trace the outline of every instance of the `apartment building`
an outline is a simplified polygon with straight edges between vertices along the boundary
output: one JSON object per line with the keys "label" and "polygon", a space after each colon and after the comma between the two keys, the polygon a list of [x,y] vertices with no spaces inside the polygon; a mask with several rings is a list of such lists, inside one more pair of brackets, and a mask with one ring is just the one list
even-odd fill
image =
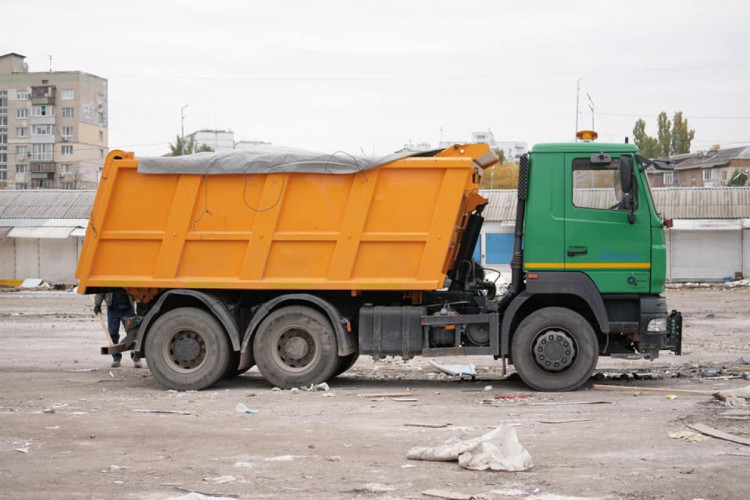
{"label": "apartment building", "polygon": [[29,72],[24,56],[16,53],[0,55],[0,189],[90,189],[96,187],[100,168],[108,151],[108,111],[107,80],[93,75],[78,71]]}

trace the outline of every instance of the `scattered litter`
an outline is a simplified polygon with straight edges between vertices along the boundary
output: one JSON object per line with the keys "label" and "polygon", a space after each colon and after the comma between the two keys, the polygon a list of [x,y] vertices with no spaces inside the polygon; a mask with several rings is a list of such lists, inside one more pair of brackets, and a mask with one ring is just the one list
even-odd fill
{"label": "scattered litter", "polygon": [[237,462],[233,465],[236,467],[245,468],[253,468],[257,465],[251,462]]}
{"label": "scattered litter", "polygon": [[163,410],[141,409],[134,409],[131,411],[139,413],[158,414],[164,414],[187,415],[192,415],[192,413],[187,411],[173,410]]}
{"label": "scattered litter", "polygon": [[60,428],[59,424],[58,426],[49,426],[43,428],[46,430],[56,430],[60,429]]}
{"label": "scattered litter", "polygon": [[234,482],[238,481],[238,478],[232,475],[226,475],[222,476],[204,478],[203,481],[210,482],[217,484],[225,484]]}
{"label": "scattered litter", "polygon": [[321,395],[324,397],[334,397],[337,395],[333,392],[327,392]]}
{"label": "scattered litter", "polygon": [[543,402],[531,403],[530,406],[549,406],[570,405],[578,405],[601,404],[614,404],[610,401],[576,401],[572,402]]}
{"label": "scattered litter", "polygon": [[718,417],[719,419],[730,420],[750,420],[750,411],[746,410],[728,410],[719,414]]}
{"label": "scattered litter", "polygon": [[361,397],[378,398],[389,398],[406,397],[413,396],[422,395],[422,393],[417,391],[408,391],[410,392],[390,393],[370,393],[372,394],[363,393],[357,395]]}
{"label": "scattered litter", "polygon": [[24,447],[20,448],[16,448],[15,451],[26,454],[29,452],[29,447],[28,442]]}
{"label": "scattered litter", "polygon": [[318,391],[322,392],[329,391],[330,389],[329,385],[325,382],[323,382],[319,384],[312,384],[308,387],[303,388],[303,390],[313,392],[318,392]]}
{"label": "scattered litter", "polygon": [[280,392],[283,390],[279,387],[274,387],[270,390],[273,392]]}
{"label": "scattered litter", "polygon": [[418,399],[414,398],[394,398],[391,400],[398,402],[418,402]]}
{"label": "scattered litter", "polygon": [[492,385],[488,385],[484,387],[484,391],[491,391],[493,390],[493,386]]}
{"label": "scattered litter", "polygon": [[519,442],[514,428],[507,425],[501,425],[493,430],[479,437],[463,441],[455,437],[448,440],[442,445],[435,447],[414,447],[407,454],[407,458],[413,460],[446,461],[457,461],[461,467],[472,470],[488,470],[523,471],[532,467],[531,455]]}
{"label": "scattered litter", "polygon": [[129,467],[123,466],[114,465],[110,465],[109,469],[112,470],[116,471],[117,470],[122,470],[129,469]]}
{"label": "scattered litter", "polygon": [[47,414],[53,414],[55,413],[55,409],[53,408],[46,408],[42,410],[42,413]]}
{"label": "scattered litter", "polygon": [[677,399],[677,396],[673,394],[669,394],[665,396],[666,399],[671,400]]}
{"label": "scattered litter", "polygon": [[480,500],[489,498],[483,494],[478,495],[466,494],[454,492],[443,490],[431,489],[429,490],[422,491],[422,494],[426,496],[440,498],[448,500]]}
{"label": "scattered litter", "polygon": [[248,408],[245,404],[241,403],[238,403],[236,407],[236,412],[241,413],[251,414],[255,414],[259,412],[258,411],[253,409]]}
{"label": "scattered litter", "polygon": [[715,393],[710,391],[686,390],[673,389],[667,388],[645,387],[630,386],[610,385],[594,384],[593,387],[596,390],[617,391],[632,392],[655,393],[661,393],[685,395],[706,396],[710,396]]}
{"label": "scattered litter", "polygon": [[750,446],[750,439],[728,433],[715,429],[703,424],[685,424],[690,428],[696,431],[709,436],[739,444]]}
{"label": "scattered litter", "polygon": [[124,483],[124,481],[120,480],[115,480],[114,479],[113,484],[118,485],[123,485]]}
{"label": "scattered litter", "polygon": [[434,361],[430,359],[429,364],[436,369],[441,372],[452,376],[456,376],[460,377],[465,376],[476,377],[476,369],[473,364],[465,365],[441,365]]}
{"label": "scattered litter", "polygon": [[448,423],[441,424],[423,423],[405,423],[402,425],[409,427],[416,427],[431,428],[435,429],[440,428],[446,428],[450,426],[452,424]]}
{"label": "scattered litter", "polygon": [[708,437],[702,434],[691,431],[676,431],[674,432],[669,432],[667,437],[674,439],[678,439],[683,440],[689,442],[698,442],[703,441],[708,439]]}
{"label": "scattered litter", "polygon": [[409,469],[418,467],[417,465],[413,464],[404,464],[400,466],[400,468],[405,469]]}
{"label": "scattered litter", "polygon": [[374,494],[378,494],[391,492],[396,490],[396,488],[388,485],[377,483],[368,483],[363,485],[363,486],[350,491],[355,493]]}
{"label": "scattered litter", "polygon": [[36,288],[42,286],[43,282],[43,280],[39,278],[28,278],[23,280],[23,281],[19,286],[19,288]]}
{"label": "scattered litter", "polygon": [[535,396],[532,394],[525,393],[522,393],[518,394],[505,394],[497,395],[496,394],[495,399],[509,400],[521,399],[532,398]]}
{"label": "scattered litter", "polygon": [[204,500],[208,499],[215,500],[231,500],[238,499],[240,495],[215,494],[191,490],[176,486],[174,489],[178,491],[186,492],[188,494],[178,497],[171,497],[164,500]]}
{"label": "scattered litter", "polygon": [[325,457],[325,460],[329,462],[337,462],[341,461],[341,457],[339,456],[328,456],[330,457]]}
{"label": "scattered litter", "polygon": [[292,455],[281,455],[283,456],[278,456],[267,458],[266,457],[265,461],[274,462],[286,462],[293,461],[296,457]]}
{"label": "scattered litter", "polygon": [[555,420],[544,420],[540,421],[540,423],[547,424],[562,424],[566,423],[583,422],[591,421],[593,419],[580,418],[582,419],[577,419]]}
{"label": "scattered litter", "polygon": [[82,373],[93,372],[98,371],[97,369],[89,368],[78,368],[76,369],[65,369],[61,371],[65,372]]}
{"label": "scattered litter", "polygon": [[491,490],[490,493],[495,495],[508,496],[516,498],[521,497],[526,497],[532,494],[538,493],[540,491],[538,487],[532,490],[526,490],[514,488],[508,488],[510,489],[498,490]]}
{"label": "scattered litter", "polygon": [[112,371],[109,371],[109,376],[112,378],[114,378],[114,375]]}

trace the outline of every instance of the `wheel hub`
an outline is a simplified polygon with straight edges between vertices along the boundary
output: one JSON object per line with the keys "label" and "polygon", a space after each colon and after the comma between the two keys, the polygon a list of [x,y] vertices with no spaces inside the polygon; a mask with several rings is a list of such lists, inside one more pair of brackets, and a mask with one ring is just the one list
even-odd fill
{"label": "wheel hub", "polygon": [[278,354],[282,361],[289,366],[295,368],[300,368],[306,366],[313,358],[315,354],[315,344],[307,331],[294,329],[286,332],[279,338],[278,347]]}
{"label": "wheel hub", "polygon": [[545,370],[550,371],[559,372],[571,366],[576,353],[574,341],[567,332],[560,330],[547,330],[538,336],[534,344],[534,354],[537,364]]}
{"label": "wheel hub", "polygon": [[183,331],[176,334],[172,337],[169,347],[169,353],[172,361],[181,368],[186,369],[191,369],[200,365],[203,361],[205,357],[205,344],[202,338],[194,332]]}

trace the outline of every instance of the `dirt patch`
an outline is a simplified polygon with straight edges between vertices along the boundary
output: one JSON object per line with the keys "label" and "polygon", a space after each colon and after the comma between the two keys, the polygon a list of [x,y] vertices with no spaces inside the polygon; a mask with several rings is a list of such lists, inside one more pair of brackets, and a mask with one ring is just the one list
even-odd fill
{"label": "dirt patch", "polygon": [[[750,437],[749,422],[719,418],[728,408],[709,397],[591,390],[593,383],[714,391],[746,386],[750,381],[721,375],[701,376],[701,368],[735,365],[741,357],[750,361],[750,289],[668,289],[669,304],[685,314],[685,356],[665,355],[654,362],[600,359],[602,374],[626,374],[616,380],[594,381],[582,390],[567,394],[534,393],[513,377],[503,380],[499,363],[489,358],[445,358],[439,362],[477,365],[478,379],[460,381],[438,373],[423,359],[375,362],[363,357],[349,372],[329,382],[329,392],[275,391],[254,370],[202,392],[170,392],[157,385],[146,369],[136,370],[127,358],[120,369],[110,369],[108,359],[98,354],[105,337],[91,313],[91,299],[68,292],[0,292],[0,375],[0,498],[101,498],[160,499],[181,497],[189,491],[253,498],[427,498],[421,493],[429,489],[500,498],[550,499],[565,496],[589,498],[745,498],[750,480],[750,447],[711,438],[696,442],[668,437],[669,432],[690,430],[684,424],[700,422],[744,437]],[[478,472],[462,469],[455,463],[408,461],[405,453],[414,446],[436,446],[451,437],[471,439],[501,424],[511,424],[532,457],[535,466],[528,472]],[[656,373],[655,379],[628,377],[627,373]],[[258,413],[237,413],[238,403]],[[388,393],[407,393],[399,397],[388,397]]]}

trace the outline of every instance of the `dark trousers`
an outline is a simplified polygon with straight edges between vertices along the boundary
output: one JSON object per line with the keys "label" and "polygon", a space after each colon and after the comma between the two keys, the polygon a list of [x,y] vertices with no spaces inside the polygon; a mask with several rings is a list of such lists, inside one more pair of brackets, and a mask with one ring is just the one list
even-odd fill
{"label": "dark trousers", "polygon": [[[128,304],[126,307],[119,307],[115,306],[108,309],[107,312],[108,330],[114,344],[118,344],[120,337],[120,325],[125,317],[131,316],[135,314],[133,307]],[[121,353],[116,353],[112,355],[114,361],[120,361],[122,357]],[[131,357],[135,358],[133,353],[131,353]]]}

